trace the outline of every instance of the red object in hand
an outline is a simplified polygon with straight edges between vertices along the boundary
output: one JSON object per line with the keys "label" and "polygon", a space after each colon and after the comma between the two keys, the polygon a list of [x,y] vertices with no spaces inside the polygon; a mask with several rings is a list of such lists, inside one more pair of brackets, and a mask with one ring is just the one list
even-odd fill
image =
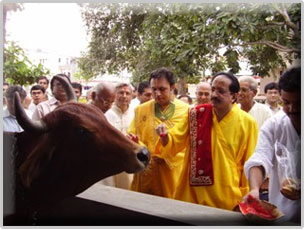
{"label": "red object in hand", "polygon": [[268,202],[254,199],[251,195],[249,195],[246,201],[240,202],[239,205],[241,211],[243,215],[244,215],[250,220],[267,220],[271,221],[279,218],[284,215],[278,210],[276,206]]}
{"label": "red object in hand", "polygon": [[161,133],[160,136],[161,137],[165,137],[167,135],[165,133]]}

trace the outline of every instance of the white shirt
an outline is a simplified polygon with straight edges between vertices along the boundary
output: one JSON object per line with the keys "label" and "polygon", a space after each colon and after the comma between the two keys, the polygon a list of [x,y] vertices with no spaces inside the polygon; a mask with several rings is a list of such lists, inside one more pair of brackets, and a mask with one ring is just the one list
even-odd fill
{"label": "white shirt", "polygon": [[[127,134],[127,130],[132,121],[134,117],[134,108],[129,107],[125,112],[126,113],[122,113],[121,109],[115,104],[114,104],[111,109],[108,110],[105,114],[106,117],[109,122],[110,123],[116,128],[126,135]],[[106,178],[98,182],[102,184],[119,188],[128,189],[130,188],[131,183],[133,179],[133,174],[128,174],[125,172],[123,172]]]}
{"label": "white shirt", "polygon": [[273,115],[271,109],[267,106],[263,104],[256,102],[254,104],[248,113],[254,118],[257,123],[259,129],[260,129],[262,125],[263,125],[265,121]]}
{"label": "white shirt", "polygon": [[274,115],[278,112],[282,110],[282,106],[278,105],[277,106],[274,110],[273,107],[269,104],[268,103],[266,100],[265,105],[267,105],[269,107],[272,112],[273,116]]}
{"label": "white shirt", "polygon": [[[23,132],[23,130],[19,124],[18,123],[15,116],[10,114],[7,108],[3,110],[3,131],[8,132]],[[31,118],[32,114],[31,112],[25,109],[25,111],[28,117]]]}
{"label": "white shirt", "polygon": [[135,108],[139,105],[140,105],[140,102],[138,98],[137,97],[133,99],[132,99],[129,106],[132,111],[134,111]]}
{"label": "white shirt", "polygon": [[[245,164],[244,166],[246,177],[249,178],[249,171],[252,166],[263,166],[267,175],[270,175],[269,184],[269,201],[275,205],[285,214],[284,219],[297,222],[300,221],[301,215],[301,200],[291,200],[285,197],[280,193],[281,179],[284,174],[290,174],[290,177],[301,179],[301,143],[300,136],[298,135],[289,118],[282,110],[269,119],[262,127],[260,131],[257,145],[254,153]],[[287,161],[287,158],[277,157],[281,154],[283,157],[283,153],[287,153],[291,160]],[[294,169],[290,173],[286,170],[287,166]],[[293,177],[292,174],[296,174]]]}
{"label": "white shirt", "polygon": [[33,100],[32,100],[28,108],[28,110],[32,112],[32,114],[35,110],[37,106],[37,105],[33,103]]}
{"label": "white shirt", "polygon": [[134,117],[134,112],[131,108],[129,105],[129,107],[123,114],[121,110],[116,104],[114,104],[111,109],[108,110],[105,114],[106,117],[109,122],[110,123],[116,128],[122,132],[123,134],[127,134],[127,130],[132,121]]}

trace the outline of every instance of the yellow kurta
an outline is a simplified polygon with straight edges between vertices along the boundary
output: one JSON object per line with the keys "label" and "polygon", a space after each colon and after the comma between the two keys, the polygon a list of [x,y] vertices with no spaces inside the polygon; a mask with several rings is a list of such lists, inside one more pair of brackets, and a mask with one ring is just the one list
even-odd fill
{"label": "yellow kurta", "polygon": [[[172,198],[178,182],[179,177],[181,172],[184,155],[184,147],[174,154],[173,152],[166,152],[158,151],[158,155],[155,151],[156,144],[159,139],[155,129],[162,121],[155,116],[155,101],[153,100],[142,104],[135,109],[135,116],[128,130],[128,133],[132,133],[138,136],[141,144],[146,146],[150,152],[151,156],[151,160],[148,167],[143,172],[135,174],[131,187],[132,190],[149,194],[163,196],[163,197]],[[166,126],[168,130],[183,119],[187,119],[188,113],[188,105],[176,99],[174,100],[175,108],[174,115],[169,119],[163,122]],[[155,160],[153,156],[157,156],[164,160]]]}
{"label": "yellow kurta", "polygon": [[231,210],[240,202],[242,198],[249,190],[249,186],[244,174],[243,169],[244,164],[254,151],[256,145],[258,134],[258,129],[255,120],[248,114],[240,109],[234,104],[230,111],[219,123],[213,110],[213,122],[211,138],[212,138],[212,156],[214,179],[214,184],[206,186],[190,186],[190,144],[188,119],[186,119],[170,130],[169,137],[169,143],[163,148],[159,142],[157,148],[161,151],[178,151],[185,146],[187,147],[183,167],[179,184],[174,197],[176,199],[219,208]]}

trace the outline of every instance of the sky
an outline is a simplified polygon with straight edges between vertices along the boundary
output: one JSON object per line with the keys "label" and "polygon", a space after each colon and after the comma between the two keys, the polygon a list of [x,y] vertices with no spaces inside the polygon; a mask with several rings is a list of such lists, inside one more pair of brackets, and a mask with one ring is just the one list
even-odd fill
{"label": "sky", "polygon": [[39,49],[46,52],[56,53],[61,55],[76,56],[80,56],[80,52],[86,49],[88,42],[88,37],[86,34],[85,24],[82,20],[80,8],[76,3],[23,3],[24,8],[22,11],[10,12],[7,17],[6,27],[7,35],[7,40],[11,41],[15,41],[24,49],[31,50],[35,50]]}

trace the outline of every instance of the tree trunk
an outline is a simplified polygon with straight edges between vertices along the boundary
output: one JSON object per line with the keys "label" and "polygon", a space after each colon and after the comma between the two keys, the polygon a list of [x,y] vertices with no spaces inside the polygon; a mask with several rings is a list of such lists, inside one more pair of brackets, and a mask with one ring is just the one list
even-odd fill
{"label": "tree trunk", "polygon": [[187,83],[186,83],[184,78],[179,78],[177,82],[176,87],[178,91],[179,96],[180,95],[184,94],[188,94],[188,87]]}

